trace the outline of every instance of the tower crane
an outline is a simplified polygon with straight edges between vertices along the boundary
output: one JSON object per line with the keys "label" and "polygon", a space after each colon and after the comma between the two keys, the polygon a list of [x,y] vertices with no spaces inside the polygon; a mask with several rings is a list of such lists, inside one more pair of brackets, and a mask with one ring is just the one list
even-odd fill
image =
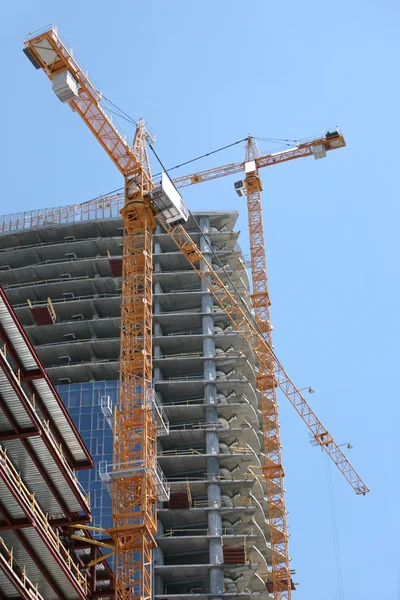
{"label": "tower crane", "polygon": [[[153,413],[152,364],[152,234],[157,220],[161,223],[236,327],[254,349],[259,362],[258,387],[260,391],[265,458],[263,470],[267,486],[268,512],[272,551],[272,580],[266,583],[275,600],[291,599],[291,587],[286,523],[276,390],[280,388],[308,426],[316,443],[326,451],[358,494],[367,494],[368,489],[287,374],[272,349],[261,209],[259,168],[310,155],[320,158],[328,151],[345,145],[344,138],[337,131],[304,143],[291,150],[259,157],[253,138],[248,138],[245,162],[232,164],[176,179],[174,186],[164,172],[158,186],[153,182],[146,147],[154,141],[142,118],[138,121],[132,146],[127,142],[101,104],[101,94],[63,41],[54,25],[25,39],[24,52],[37,70],[41,68],[52,82],[53,90],[62,102],[67,103],[84,121],[124,177],[123,237],[120,371],[120,389],[113,436],[112,508],[113,527],[108,530],[116,555],[115,599],[124,600],[152,600],[152,550],[155,546],[157,489],[159,479],[156,455],[156,426]],[[248,200],[253,286],[252,299],[254,318],[241,304],[237,295],[229,290],[200,251],[182,224],[188,220],[189,212],[177,188],[244,171],[246,180],[235,185],[239,194],[246,194]]]}

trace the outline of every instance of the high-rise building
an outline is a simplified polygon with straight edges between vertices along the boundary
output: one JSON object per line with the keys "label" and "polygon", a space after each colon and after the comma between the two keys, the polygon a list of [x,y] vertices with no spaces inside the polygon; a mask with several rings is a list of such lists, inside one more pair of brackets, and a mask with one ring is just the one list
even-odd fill
{"label": "high-rise building", "polygon": [[[159,498],[157,548],[154,552],[155,597],[178,597],[182,600],[196,593],[198,599],[257,595],[268,597],[265,580],[271,560],[264,484],[261,477],[262,443],[259,398],[255,380],[257,368],[253,351],[232,325],[169,236],[158,229],[154,236],[153,275],[153,369],[155,394],[162,416],[158,442],[158,460],[170,491],[169,498]],[[0,281],[96,462],[96,470],[82,475],[81,483],[90,491],[94,525],[111,526],[111,502],[107,487],[112,459],[112,412],[118,398],[122,227],[118,205],[105,203],[93,209],[82,205],[4,216],[0,222]],[[193,238],[224,280],[247,301],[249,282],[235,227],[237,213],[232,211],[199,213],[186,224]]]}

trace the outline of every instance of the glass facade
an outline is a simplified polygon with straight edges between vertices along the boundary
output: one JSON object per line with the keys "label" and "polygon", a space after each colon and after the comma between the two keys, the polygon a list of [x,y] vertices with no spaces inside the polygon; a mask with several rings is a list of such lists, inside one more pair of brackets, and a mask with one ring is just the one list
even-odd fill
{"label": "glass facade", "polygon": [[99,476],[99,463],[106,460],[108,464],[112,464],[112,430],[103,413],[101,406],[101,399],[107,397],[112,411],[117,402],[119,381],[97,381],[93,382],[60,385],[56,387],[58,391],[93,458],[95,463],[94,469],[77,472],[79,480],[90,495],[93,526],[107,528],[112,526],[111,513],[111,498]]}

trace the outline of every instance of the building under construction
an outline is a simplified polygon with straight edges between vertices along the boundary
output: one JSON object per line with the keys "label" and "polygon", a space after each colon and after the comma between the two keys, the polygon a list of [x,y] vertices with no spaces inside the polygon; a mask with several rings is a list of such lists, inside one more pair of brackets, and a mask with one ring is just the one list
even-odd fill
{"label": "building under construction", "polygon": [[[154,235],[153,262],[153,372],[157,418],[159,482],[157,547],[154,551],[154,595],[159,598],[190,596],[205,597],[268,596],[265,582],[271,559],[265,499],[265,483],[261,477],[262,451],[259,397],[255,381],[257,374],[255,357],[243,337],[233,329],[227,317],[167,234],[157,229]],[[81,483],[90,492],[93,526],[111,527],[111,499],[109,494],[112,457],[112,417],[118,394],[120,340],[121,270],[122,226],[118,205],[105,205],[91,212],[84,206],[41,210],[3,217],[0,226],[1,265],[0,282],[94,459],[96,469],[77,473]],[[220,259],[215,268],[246,300],[249,289],[249,282],[235,227],[237,212],[197,213],[185,226],[210,262]],[[205,235],[199,234],[197,222]]]}
{"label": "building under construction", "polygon": [[[279,388],[311,431],[312,441],[329,455],[358,495],[369,491],[273,352],[262,214],[260,169],[305,157],[324,158],[329,151],[346,146],[342,133],[336,129],[316,138],[300,141],[295,147],[261,156],[254,138],[247,136],[245,160],[173,179],[164,171],[153,179],[147,150],[154,152],[154,137],[143,119],[138,120],[131,145],[112,120],[107,102],[53,25],[26,37],[23,50],[34,67],[45,72],[58,99],[80,116],[124,178],[124,194],[97,199],[83,205],[4,216],[0,226],[1,258],[0,282],[35,348],[44,366],[28,374],[16,349],[10,369],[24,392],[27,387],[36,408],[35,377],[55,383],[96,461],[96,469],[80,478],[92,497],[92,513],[44,514],[46,526],[67,544],[66,552],[89,597],[140,600],[195,597],[212,598],[273,594],[274,600],[291,600],[293,587],[288,546],[277,394]],[[252,282],[251,289],[234,228],[236,216],[232,211],[191,214],[178,188],[242,172],[245,179],[235,182],[236,193],[247,198]],[[21,543],[33,522],[4,513],[4,530],[11,529]],[[21,434],[32,454],[31,429],[23,430],[16,421],[4,434],[4,441],[12,443]],[[80,598],[73,590],[56,590],[59,576],[53,571],[53,598]],[[18,563],[34,587],[37,572]],[[14,552],[6,542],[4,552],[12,568]],[[37,549],[30,547],[29,560],[39,561]],[[27,494],[35,483],[25,471]],[[4,353],[14,347],[3,337]],[[107,562],[115,559],[114,577]],[[15,477],[23,479],[14,463]],[[68,455],[69,443],[60,442]],[[20,559],[29,561],[21,550]]]}

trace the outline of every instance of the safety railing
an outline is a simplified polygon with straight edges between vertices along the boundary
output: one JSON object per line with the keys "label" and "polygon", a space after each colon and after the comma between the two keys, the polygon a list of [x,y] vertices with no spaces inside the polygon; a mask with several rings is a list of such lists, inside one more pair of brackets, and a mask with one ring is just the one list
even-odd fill
{"label": "safety railing", "polygon": [[165,502],[169,500],[170,496],[170,488],[169,483],[163,471],[157,462],[156,476],[157,486],[157,495],[159,500]]}
{"label": "safety railing", "polygon": [[18,578],[19,584],[26,593],[27,596],[33,600],[45,600],[38,590],[38,584],[34,585],[26,575],[25,567],[21,566],[14,557],[13,548],[9,549],[2,538],[0,536],[0,552],[6,561],[8,568],[14,573],[14,577]]}
{"label": "safety railing", "polygon": [[153,390],[152,391],[148,404],[153,412],[153,416],[156,423],[156,430],[157,436],[163,436],[169,434],[170,426],[168,418],[166,415],[158,394]]}
{"label": "safety railing", "polygon": [[[155,316],[160,315],[173,315],[178,316],[182,314],[196,314],[200,315],[211,314],[206,312],[201,308],[192,308],[190,309],[180,309],[177,311],[161,311],[155,314]],[[217,306],[213,306],[212,308],[212,312],[215,313],[219,312],[224,313],[223,309],[221,307]],[[158,294],[154,294],[152,295],[156,295]]]}
{"label": "safety railing", "polygon": [[[114,298],[121,299],[121,293],[119,292],[117,293],[105,293],[85,295],[74,296],[71,298],[62,297],[60,298],[51,299],[52,304],[60,303],[64,303],[74,301],[106,299],[110,298]],[[32,302],[31,300],[31,305],[34,307],[39,307],[48,304],[48,300],[41,300]],[[29,307],[28,301],[23,303],[13,304],[13,308],[24,308]]]}
{"label": "safety railing", "polygon": [[34,210],[5,215],[0,217],[0,233],[4,232],[30,229],[47,226],[111,218],[116,218],[120,219],[120,210],[123,206],[124,202],[123,194],[114,198],[100,197],[91,202],[75,205]]}
{"label": "safety railing", "polygon": [[178,400],[171,402],[170,401],[167,405],[166,403],[163,404],[164,408],[171,406],[188,405],[201,405],[205,403],[205,398],[195,398],[197,399],[192,399]]}
{"label": "safety railing", "polygon": [[[1,247],[0,252],[1,253],[13,252],[19,250],[24,250],[34,248],[50,246],[55,247],[63,245],[67,245],[69,246],[74,242],[81,243],[94,242],[99,238],[84,237],[86,238],[82,238],[74,239],[70,241],[65,240],[61,241],[40,242],[38,241],[34,243],[30,244],[26,244],[13,246]],[[113,236],[114,239],[122,239],[121,235],[117,236]],[[0,222],[4,217],[0,216]]]}
{"label": "safety railing", "polygon": [[6,449],[0,446],[0,465],[6,475],[13,485],[18,491],[18,495],[23,501],[26,507],[33,512],[35,521],[35,528],[44,532],[47,540],[50,541],[58,557],[62,558],[64,564],[73,574],[76,580],[87,595],[88,592],[87,577],[81,573],[78,567],[73,560],[71,554],[62,543],[58,534],[51,527],[45,515],[35,499],[35,494],[30,492],[24,483],[19,473],[12,464],[7,455]]}
{"label": "safety railing", "polygon": [[198,351],[198,352],[177,353],[169,354],[165,354],[159,357],[153,357],[156,359],[164,359],[185,358],[195,358],[199,357],[203,358],[203,352]]}
{"label": "safety railing", "polygon": [[[165,290],[161,293],[165,294],[174,293],[172,294],[179,293],[197,293],[202,291],[200,287],[196,286],[197,287],[186,286],[188,287],[181,288],[177,288],[173,289]],[[190,272],[188,269],[188,273]]]}
{"label": "safety railing", "polygon": [[64,454],[62,444],[58,443],[55,437],[50,428],[50,425],[48,421],[42,421],[43,426],[47,433],[49,439],[52,445],[58,456],[62,461],[73,482],[78,489],[80,493],[85,500],[88,507],[90,507],[90,495],[84,488],[78,479],[74,470],[70,466],[67,461]]}
{"label": "safety railing", "polygon": [[108,256],[102,256],[98,255],[91,257],[74,257],[49,259],[45,260],[35,263],[30,262],[27,264],[20,266],[14,266],[13,268],[21,270],[24,269],[30,269],[34,267],[53,265],[60,264],[65,264],[78,262],[80,263],[84,262],[88,262],[92,263],[96,261],[103,261],[108,260]]}
{"label": "safety railing", "polygon": [[87,275],[83,276],[64,278],[62,277],[42,280],[38,280],[29,282],[25,282],[12,284],[3,284],[4,289],[14,289],[19,288],[30,287],[38,285],[43,285],[55,283],[65,282],[69,283],[73,281],[84,280],[90,279],[91,278]]}
{"label": "safety railing", "polygon": [[[44,420],[41,415],[37,410],[35,394],[29,394],[24,389],[20,388],[20,392],[29,403],[47,435],[47,437],[58,457],[62,462],[72,481],[82,496],[85,500],[88,507],[90,506],[89,496],[78,479],[75,472],[68,463],[65,457],[62,444],[59,443],[51,430],[49,421]],[[19,371],[15,374],[8,360],[7,353],[7,346],[5,343],[0,349],[0,353],[4,358],[7,363],[9,370],[9,375],[14,379],[16,384],[20,387],[20,375]]]}
{"label": "safety railing", "polygon": [[198,455],[202,456],[206,452],[195,449],[189,448],[191,449],[180,449],[166,450],[162,450],[159,452],[159,456],[171,456],[190,455]]}
{"label": "safety railing", "polygon": [[[192,448],[188,449],[180,449],[166,450],[162,450],[157,454],[160,456],[171,456],[194,455],[207,455],[206,450],[202,451],[195,449]],[[250,447],[246,446],[233,446],[229,448],[230,452],[226,454],[222,453],[217,456],[224,457],[229,456],[233,454],[254,454],[254,451]]]}
{"label": "safety railing", "polygon": [[64,368],[82,365],[87,365],[115,363],[119,361],[118,357],[113,358],[104,358],[91,360],[91,359],[79,361],[63,363],[51,364],[46,364],[46,369],[55,368]]}
{"label": "safety railing", "polygon": [[190,381],[197,380],[201,381],[205,378],[203,373],[198,373],[198,374],[182,376],[172,376],[168,377],[169,382],[170,381]]}
{"label": "safety railing", "polygon": [[202,482],[206,483],[218,481],[224,481],[237,482],[239,483],[243,481],[257,481],[257,478],[254,473],[243,472],[240,477],[236,477],[232,474],[231,476],[220,474],[218,474],[214,477],[210,477],[205,472],[203,476],[190,476],[182,477],[182,475],[174,476],[168,475],[167,480],[172,484],[176,483],[179,484],[185,484],[188,482]]}
{"label": "safety railing", "polygon": [[231,501],[233,506],[228,505],[225,501],[221,499],[217,499],[212,501],[208,500],[193,500],[193,508],[208,508],[212,509],[217,508],[254,508],[255,506],[254,500],[250,497],[235,497],[231,499]]}
{"label": "safety railing", "polygon": [[[233,428],[228,425],[217,422],[201,422],[188,422],[170,425],[170,431],[183,431],[187,430],[191,431],[196,430],[221,430],[228,431],[231,429],[238,429],[238,428],[239,427]],[[239,429],[244,430],[249,428],[246,427],[242,427],[242,425]]]}
{"label": "safety railing", "polygon": [[202,329],[200,328],[196,328],[196,329],[180,331],[181,332],[176,332],[168,333],[166,337],[180,336],[193,335],[197,335],[202,334]]}
{"label": "safety railing", "polygon": [[147,471],[150,475],[150,476],[155,478],[158,499],[162,502],[168,501],[170,496],[170,485],[163,471],[157,461],[154,465],[147,466],[141,461],[135,461],[135,463],[118,463],[112,464],[105,461],[100,461],[98,469],[99,476],[108,492],[111,494],[112,481],[123,477],[128,478]]}
{"label": "safety railing", "polygon": [[41,344],[36,344],[36,347],[44,348],[46,347],[68,345],[68,346],[72,345],[88,343],[95,341],[98,342],[120,342],[120,337],[97,337],[93,336],[90,338],[79,338],[71,340],[63,340]]}
{"label": "safety railing", "polygon": [[202,351],[181,353],[165,354],[161,356],[154,356],[153,358],[158,360],[163,359],[175,359],[198,358],[207,359],[212,358],[216,360],[227,357],[230,358],[244,358],[245,354],[242,352],[234,350],[224,352],[220,352],[214,356],[210,357],[204,356],[204,353]]}
{"label": "safety railing", "polygon": [[240,529],[236,529],[234,525],[213,529],[207,528],[189,529],[171,528],[165,529],[163,533],[156,536],[159,537],[165,538],[172,537],[187,537],[208,536],[212,537],[217,536],[236,536],[240,537],[245,536],[257,535],[257,529],[254,527],[248,527]]}

